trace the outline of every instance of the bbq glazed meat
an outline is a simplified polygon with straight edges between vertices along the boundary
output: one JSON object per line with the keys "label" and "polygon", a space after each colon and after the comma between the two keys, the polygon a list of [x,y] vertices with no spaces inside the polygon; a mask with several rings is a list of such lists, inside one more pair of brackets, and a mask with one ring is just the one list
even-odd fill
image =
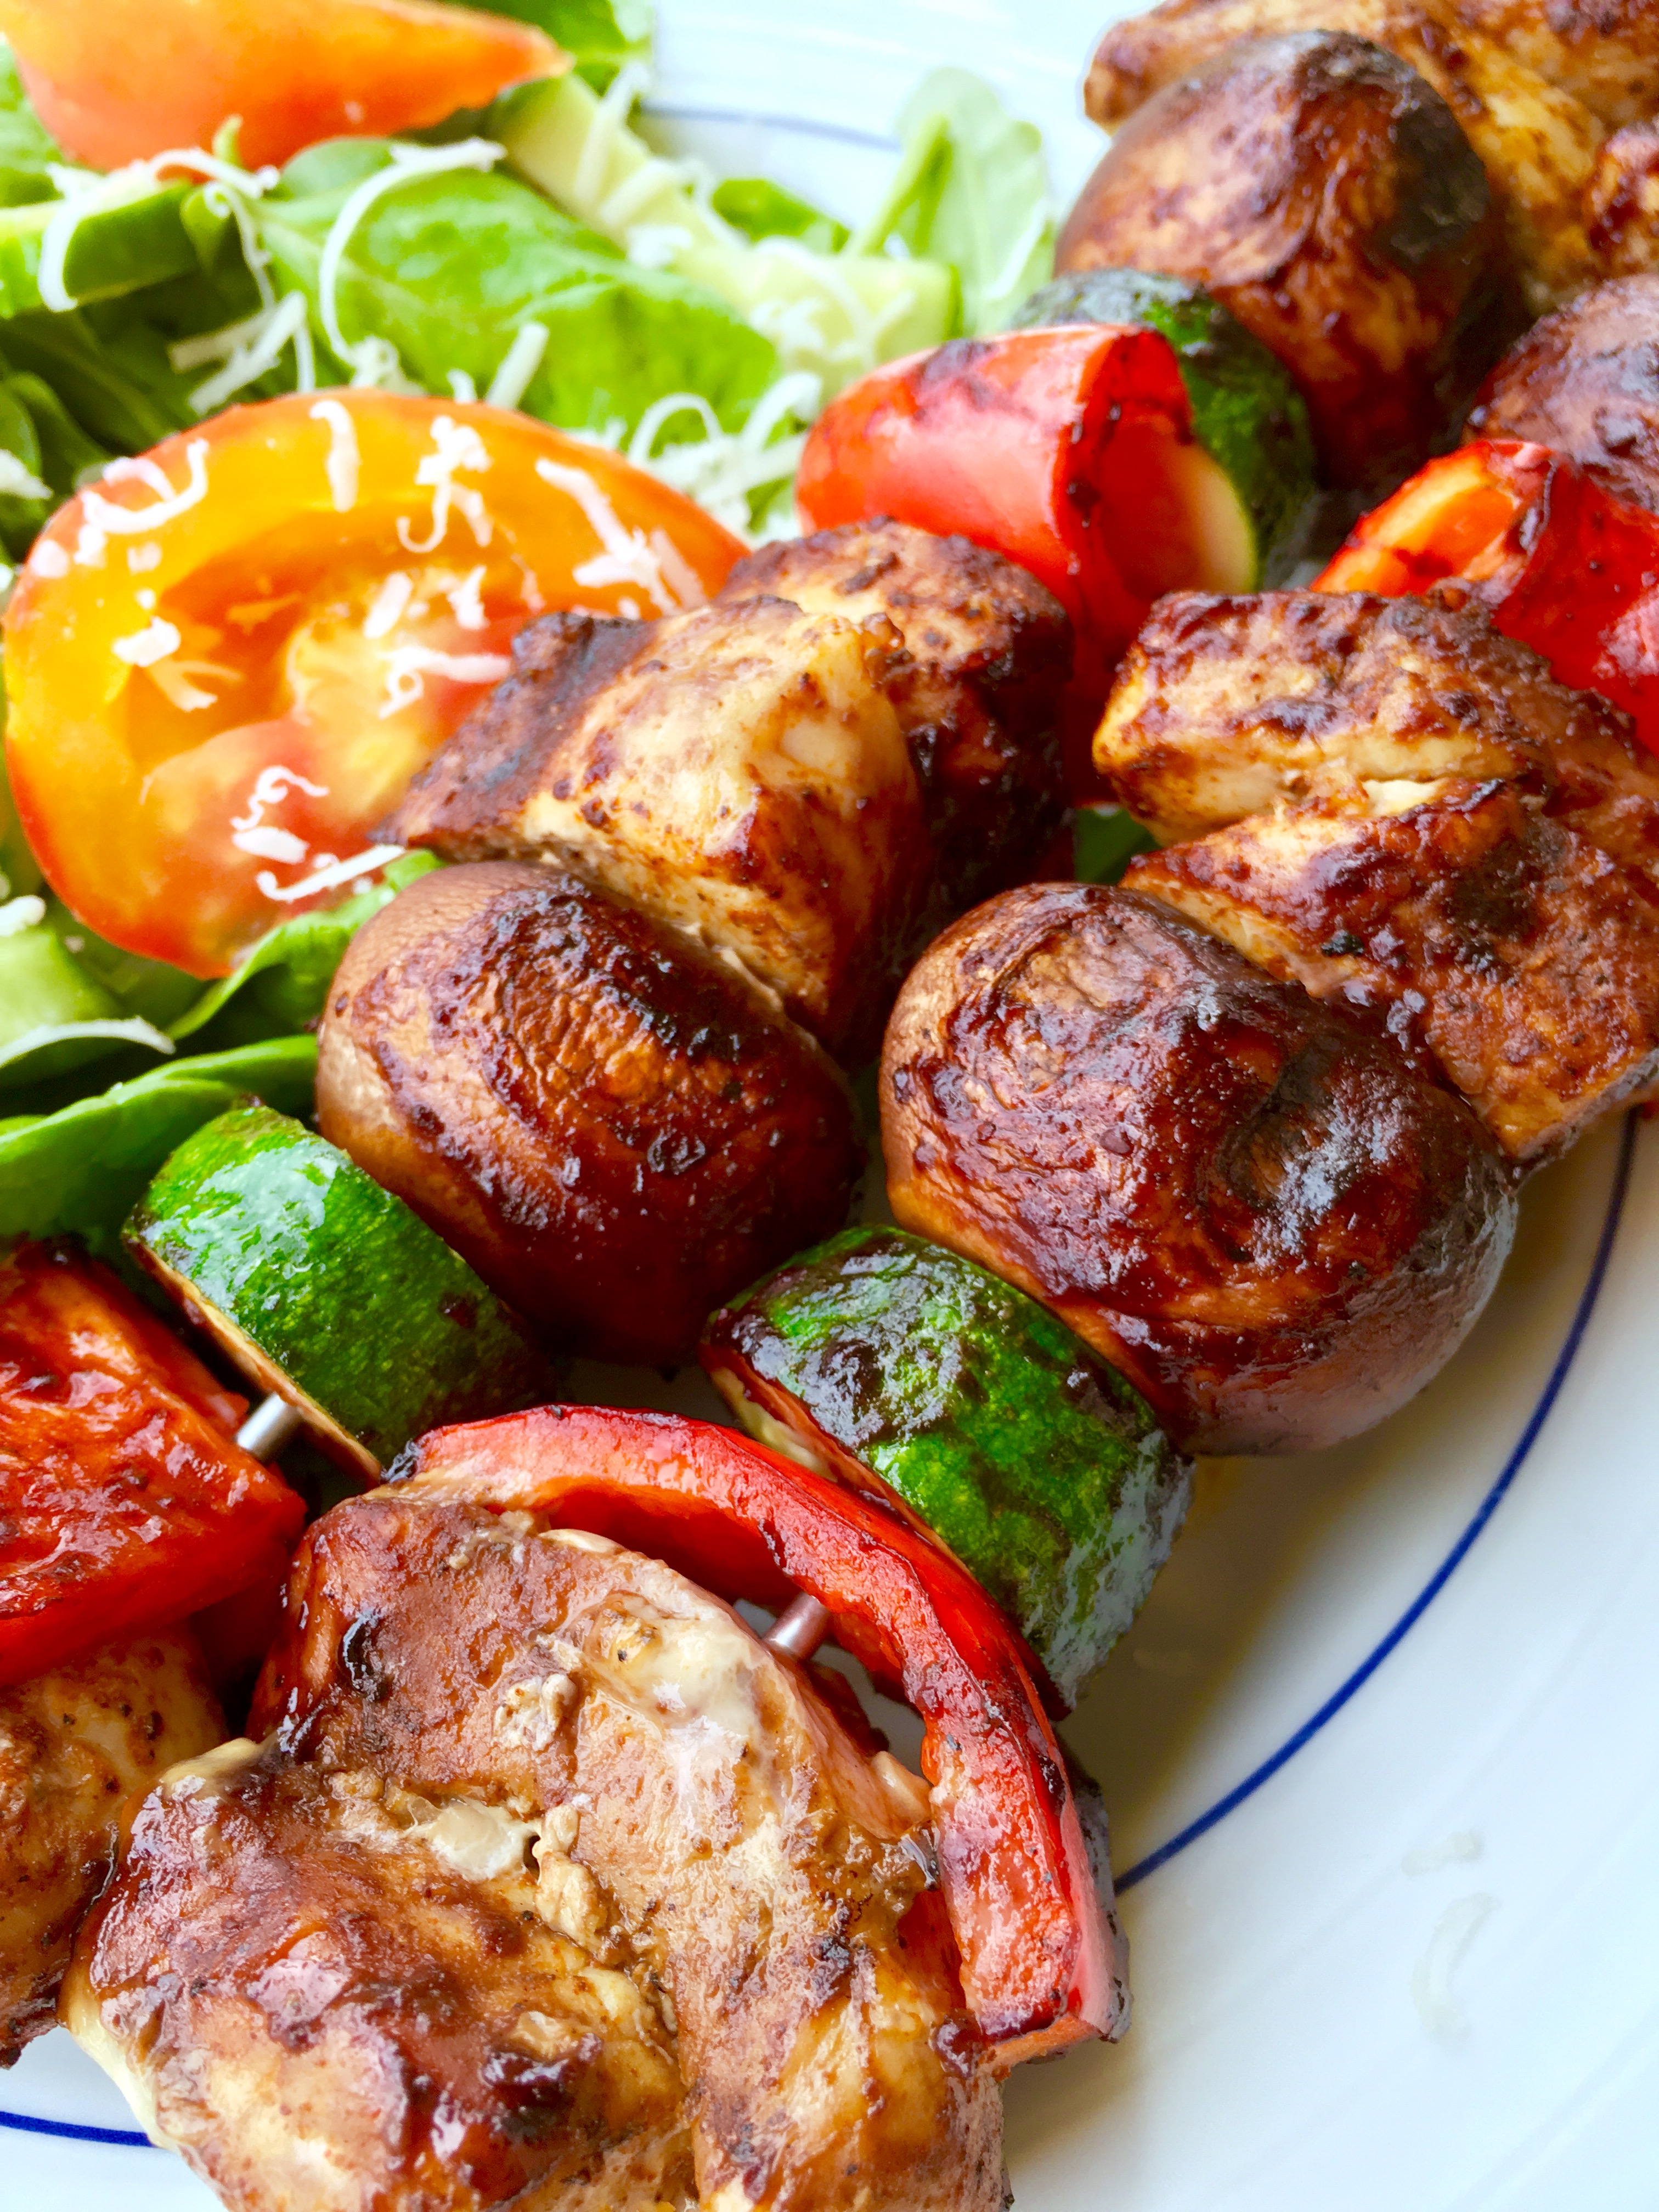
{"label": "bbq glazed meat", "polygon": [[138,1812],[118,1874],[83,1936],[65,2005],[75,2030],[238,2212],[486,2208],[773,2207],[992,2212],[1002,2203],[998,2094],[963,2005],[947,1926],[927,1871],[932,1832],[924,1785],[850,1736],[800,1665],[762,1646],[733,1613],[668,1568],[597,1537],[467,1501],[422,1498],[418,1484],[351,1501],[317,1524],[296,1564],[287,1635],[270,1660],[252,1721],[272,1739],[163,1783]]}
{"label": "bbq glazed meat", "polygon": [[1003,894],[945,932],[908,978],[889,1028],[880,1084],[892,1211],[902,1224],[977,1259],[1045,1303],[1142,1390],[1184,1448],[1219,1451],[1310,1449],[1368,1427],[1411,1396],[1449,1357],[1489,1296],[1514,1231],[1510,1179],[1473,1115],[1370,1024],[1276,979],[1153,898],[1094,886],[1046,884]]}
{"label": "bbq glazed meat", "polygon": [[1527,1165],[1563,1148],[1601,1114],[1648,1090],[1659,1066],[1659,769],[1607,702],[1555,684],[1541,658],[1498,635],[1474,605],[1286,592],[1229,599],[1184,593],[1162,603],[1130,651],[1097,738],[1096,762],[1116,795],[1170,842],[1133,865],[1125,881],[1176,908],[1275,975],[1376,1011],[1470,1101],[1507,1155]]}
{"label": "bbq glazed meat", "polygon": [[1513,1160],[1528,1167],[1563,1150],[1606,1113],[1648,1094],[1659,1077],[1659,899],[1648,878],[1620,866],[1587,837],[1537,811],[1515,784],[1399,784],[1343,802],[1310,805],[1259,816],[1133,863],[1125,883],[1176,907],[1273,975],[1293,978],[1320,999],[1340,998],[1382,1012],[1397,1039],[1423,1045]]}
{"label": "bbq glazed meat", "polygon": [[225,1730],[200,1655],[189,1634],[177,1632],[114,1645],[22,1684],[0,1688],[0,2066],[13,2064],[27,2043],[55,2024],[58,1990],[79,1922],[108,1872],[124,1802],[148,1789],[167,1768],[219,1742]]}
{"label": "bbq glazed meat", "polygon": [[[1468,424],[1470,436],[1534,441],[1565,454],[1622,498],[1659,510],[1659,274],[1646,274],[1596,286],[1533,326],[1495,368]],[[1644,235],[1659,240],[1659,203],[1644,215]]]}
{"label": "bbq glazed meat", "polygon": [[322,1133],[413,1207],[557,1347],[660,1364],[688,1356],[709,1310],[793,1250],[841,1225],[864,1156],[845,1082],[819,1048],[743,978],[705,950],[556,869],[488,862],[438,871],[408,888],[356,933],[335,979],[319,1038],[318,1118]]}
{"label": "bbq glazed meat", "polygon": [[1073,208],[1056,248],[1060,270],[1128,265],[1200,282],[1285,365],[1307,402],[1323,473],[1335,485],[1374,489],[1396,483],[1451,433],[1507,332],[1501,238],[1481,165],[1443,99],[1396,54],[1339,31],[1319,29],[1229,45],[1156,93],[1123,124]]}
{"label": "bbq glazed meat", "polygon": [[1627,718],[1597,696],[1559,684],[1540,656],[1497,631],[1480,605],[1446,589],[1431,600],[1352,593],[1171,594],[1158,604],[1124,659],[1094,744],[1094,763],[1115,797],[1167,846],[1289,803],[1347,800],[1377,785],[1504,779],[1659,889],[1659,762],[1633,738]]}
{"label": "bbq glazed meat", "polygon": [[[1559,304],[1601,272],[1586,225],[1584,198],[1607,126],[1572,87],[1586,81],[1563,64],[1559,82],[1539,73],[1521,48],[1481,29],[1474,12],[1525,14],[1540,31],[1570,16],[1586,57],[1597,53],[1589,7],[1547,8],[1528,0],[1510,10],[1486,0],[1165,0],[1165,4],[1107,29],[1088,76],[1085,102],[1093,120],[1111,128],[1236,41],[1314,30],[1346,33],[1387,48],[1409,64],[1446,103],[1486,171],[1503,216],[1510,256],[1534,313]],[[1622,13],[1646,58],[1632,74],[1636,82],[1651,67],[1653,17],[1639,0],[1627,0]],[[1611,104],[1643,112],[1645,102],[1632,91]],[[1621,79],[1616,63],[1607,70],[1607,81]]]}
{"label": "bbq glazed meat", "polygon": [[872,1052],[931,893],[932,854],[920,786],[885,684],[901,648],[898,634],[764,599],[639,623],[571,613],[544,617],[514,641],[514,674],[462,726],[411,788],[385,833],[456,860],[520,859],[565,867],[737,961],[833,1052],[855,1060]]}
{"label": "bbq glazed meat", "polygon": [[994,891],[1034,875],[1064,816],[1059,727],[1060,696],[1072,669],[1072,627],[1056,599],[1025,570],[960,537],[944,538],[885,519],[768,544],[738,563],[716,597],[717,605],[775,595],[814,615],[832,614],[861,624],[884,617],[898,630],[904,648],[886,683],[919,775],[937,867],[935,908],[939,925]]}

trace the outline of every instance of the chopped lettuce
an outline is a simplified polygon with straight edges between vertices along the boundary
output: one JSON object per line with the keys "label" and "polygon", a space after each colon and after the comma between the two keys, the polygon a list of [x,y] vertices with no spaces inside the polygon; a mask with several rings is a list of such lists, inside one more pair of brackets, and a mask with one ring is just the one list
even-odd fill
{"label": "chopped lettuce", "polygon": [[1116,884],[1135,855],[1157,849],[1152,836],[1124,810],[1109,805],[1089,805],[1078,808],[1073,831],[1074,875],[1080,883]]}
{"label": "chopped lettuce", "polygon": [[823,399],[882,361],[933,345],[950,334],[957,314],[956,277],[946,265],[922,258],[897,258],[878,252],[815,253],[793,235],[773,234],[754,245],[694,194],[680,166],[658,157],[627,123],[628,81],[621,78],[602,101],[579,79],[569,76],[517,88],[497,100],[486,125],[518,170],[564,210],[621,248],[637,264],[669,269],[724,299],[775,344],[783,369],[817,376]]}
{"label": "chopped lettuce", "polygon": [[12,1116],[0,1122],[0,1243],[19,1235],[41,1237],[68,1231],[82,1233],[95,1251],[115,1252],[121,1224],[164,1158],[193,1130],[251,1093],[280,1112],[305,1115],[312,1106],[316,1058],[315,1040],[301,1035],[171,1061],[153,1072],[49,1114]]}
{"label": "chopped lettuce", "polygon": [[[530,371],[511,398],[527,411],[567,428],[629,432],[664,392],[696,392],[708,400],[722,428],[734,429],[779,374],[774,347],[724,301],[675,275],[637,267],[526,185],[506,174],[459,168],[412,176],[368,204],[343,240],[334,300],[338,325],[351,342],[377,337],[392,346],[404,370],[426,389],[444,392],[459,374],[481,395],[489,393],[526,329],[536,349],[518,350]],[[393,165],[386,142],[341,139],[311,149],[289,166],[282,185],[258,206],[259,234],[279,286],[301,289],[325,328],[321,265],[329,239],[355,191]]]}
{"label": "chopped lettuce", "polygon": [[63,154],[38,118],[27,99],[10,49],[0,41],[0,207],[22,205],[55,197],[58,188],[50,171],[64,159]]}
{"label": "chopped lettuce", "polygon": [[650,53],[653,14],[647,0],[464,0],[464,3],[528,22],[547,32],[573,58],[582,76],[603,92],[623,66],[645,63]]}
{"label": "chopped lettuce", "polygon": [[252,949],[232,974],[214,984],[168,1026],[173,1040],[191,1038],[223,1048],[301,1030],[321,1017],[331,981],[353,934],[410,884],[441,865],[435,854],[410,851],[386,866],[379,883],[333,907],[301,915],[281,922]]}
{"label": "chopped lettuce", "polygon": [[905,104],[897,123],[905,151],[886,198],[850,242],[849,252],[879,252],[896,242],[912,256],[928,256],[951,265],[960,279],[962,329],[971,334],[1002,329],[1013,306],[1051,276],[1056,232],[1048,173],[1040,131],[1008,116],[988,84],[965,70],[943,68],[927,76]]}
{"label": "chopped lettuce", "polygon": [[713,188],[709,204],[720,218],[754,242],[775,237],[792,237],[816,253],[836,253],[848,243],[851,234],[848,226],[769,180],[759,178],[738,178],[726,180]]}

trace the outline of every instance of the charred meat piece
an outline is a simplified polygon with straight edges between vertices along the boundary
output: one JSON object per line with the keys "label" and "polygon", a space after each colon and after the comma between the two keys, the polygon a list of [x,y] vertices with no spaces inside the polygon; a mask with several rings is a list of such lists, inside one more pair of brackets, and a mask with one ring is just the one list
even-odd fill
{"label": "charred meat piece", "polygon": [[0,1692],[0,2066],[13,2064],[25,2045],[55,2024],[58,1992],[77,1925],[109,1871],[124,1801],[149,1789],[166,1768],[218,1742],[225,1732],[200,1654],[187,1632],[126,1642]]}
{"label": "charred meat piece", "polygon": [[1377,785],[1502,779],[1520,782],[1548,811],[1659,885],[1659,762],[1633,738],[1627,718],[1596,696],[1559,685],[1540,655],[1498,632],[1480,605],[1447,591],[1435,599],[1291,592],[1230,597],[1182,592],[1160,601],[1127,655],[1095,742],[1095,763],[1115,798],[1169,844],[1291,801],[1352,798]]}
{"label": "charred meat piece", "polygon": [[[693,2193],[679,2071],[659,1993],[603,1923],[572,1940],[566,1898],[537,1878],[541,1826],[475,1797],[422,1795],[370,1771],[312,1766],[243,1740],[173,1771],[139,1809],[94,1949],[65,1990],[66,2020],[162,2141],[171,2142],[237,2212],[288,2212],[290,2206],[482,2207],[514,2203],[538,2187],[562,2207],[683,2205]],[[592,1885],[581,1905],[609,1905]]]}
{"label": "charred meat piece", "polygon": [[1236,41],[1308,31],[1342,32],[1389,49],[1416,71],[1446,103],[1486,171],[1504,219],[1510,253],[1534,313],[1561,303],[1599,272],[1586,230],[1583,200],[1607,126],[1582,99],[1538,73],[1518,52],[1472,24],[1471,15],[1486,0],[1164,0],[1164,5],[1108,28],[1089,74],[1085,97],[1089,115],[1109,128],[1122,122],[1162,89],[1188,76]]}
{"label": "charred meat piece", "polygon": [[337,974],[320,1032],[317,1114],[322,1132],[416,1210],[556,1346],[659,1364],[689,1356],[708,1311],[769,1266],[841,1224],[863,1156],[846,1086],[828,1058],[738,974],[677,933],[554,869],[496,862],[439,871],[410,886],[356,934]]}
{"label": "charred meat piece", "polygon": [[1600,271],[1613,279],[1659,269],[1659,117],[1628,125],[1613,134],[1602,143],[1583,197],[1589,242]]}
{"label": "charred meat piece", "polygon": [[938,867],[937,908],[941,923],[996,890],[1034,875],[1064,816],[1059,727],[1060,696],[1071,671],[1072,628],[1057,600],[1024,569],[959,536],[944,538],[885,519],[769,544],[738,564],[715,599],[717,605],[775,594],[814,615],[838,615],[858,624],[884,617],[897,629],[905,649],[887,682],[921,783]]}
{"label": "charred meat piece", "polygon": [[1468,1108],[1411,1063],[1379,1027],[1273,977],[1155,899],[1093,886],[1045,884],[1004,894],[948,930],[910,975],[890,1024],[880,1087],[890,1201],[899,1223],[981,1261],[1048,1304],[1145,1393],[1185,1448],[1218,1451],[1310,1449],[1381,1420],[1428,1381],[1455,1350],[1490,1293],[1513,1234],[1511,1178]]}
{"label": "charred meat piece", "polygon": [[[1595,287],[1534,325],[1498,365],[1469,420],[1470,436],[1534,441],[1569,456],[1620,497],[1659,510],[1659,274],[1635,276]],[[1645,216],[1647,232],[1659,237],[1659,191]]]}
{"label": "charred meat piece", "polygon": [[552,2203],[588,2212],[653,2203],[990,2212],[1001,2203],[998,2093],[963,2012],[948,1929],[926,1872],[932,1826],[921,1780],[855,1743],[799,1665],[763,1647],[733,1612],[663,1565],[531,1514],[424,1498],[416,1484],[350,1502],[317,1524],[296,1565],[288,1636],[271,1657],[252,1722],[276,1736],[250,1763],[199,1784],[163,1785],[140,1811],[122,1867],[82,1944],[67,2008],[77,2035],[149,2099],[161,2126],[239,2212],[278,2212],[300,2174],[331,2160],[341,2182],[326,2201],[405,2209]]}
{"label": "charred meat piece", "polygon": [[931,887],[932,858],[921,793],[885,684],[901,643],[897,635],[764,598],[640,623],[571,613],[544,617],[514,641],[515,672],[449,741],[386,824],[386,834],[459,860],[514,858],[564,866],[735,958],[835,1054],[856,1060],[874,1049],[891,995],[915,943]]}
{"label": "charred meat piece", "polygon": [[1602,1114],[1646,1092],[1659,1077],[1659,895],[1647,878],[1621,866],[1567,823],[1544,817],[1513,784],[1453,782],[1387,789],[1345,806],[1313,805],[1261,816],[1133,863],[1126,882],[1175,906],[1273,973],[1296,980],[1321,999],[1342,999],[1377,1010],[1402,1042],[1421,1044],[1514,1161],[1528,1166],[1563,1149]]}
{"label": "charred meat piece", "polygon": [[1443,99],[1395,53],[1338,31],[1310,30],[1231,46],[1154,94],[1118,131],[1067,220],[1056,254],[1060,270],[1126,265],[1199,281],[1290,371],[1308,404],[1322,466],[1328,482],[1364,490],[1393,484],[1451,433],[1504,338],[1500,237],[1481,165]]}
{"label": "charred meat piece", "polygon": [[1617,125],[1639,120],[1659,108],[1659,21],[1650,0],[1450,0],[1450,18],[1460,32],[1491,40],[1540,78],[1576,98],[1607,125]]}

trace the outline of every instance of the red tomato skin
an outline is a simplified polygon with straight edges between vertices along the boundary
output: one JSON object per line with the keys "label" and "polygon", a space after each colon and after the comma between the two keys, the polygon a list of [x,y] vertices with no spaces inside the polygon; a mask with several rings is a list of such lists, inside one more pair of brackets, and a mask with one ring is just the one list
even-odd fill
{"label": "red tomato skin", "polygon": [[[619,458],[510,410],[376,392],[296,394],[228,410],[159,445],[116,479],[89,487],[52,516],[25,563],[5,615],[6,756],[18,817],[48,880],[81,921],[113,943],[205,977],[225,974],[277,921],[349,895],[349,878],[299,899],[291,890],[325,858],[347,860],[377,844],[374,829],[496,676],[465,684],[428,675],[412,726],[376,719],[376,695],[335,715],[307,716],[282,673],[293,637],[352,587],[418,567],[438,493],[418,477],[444,424],[477,434],[488,465],[456,478],[460,499],[486,496],[488,541],[478,540],[458,500],[431,558],[459,572],[494,562],[486,627],[430,638],[447,652],[488,654],[503,673],[513,634],[536,611],[575,605],[653,614],[712,593],[745,549],[694,503]],[[681,594],[655,602],[627,576],[594,582],[606,550],[579,499],[537,471],[544,464],[601,495],[636,552],[665,554]],[[124,658],[149,625],[171,618],[185,666],[239,665],[201,678],[221,702],[208,713],[164,710],[149,665]],[[179,509],[161,525],[87,546],[87,522],[113,507],[149,512],[164,482]],[[349,415],[356,457],[343,510],[332,488],[337,434],[325,417]],[[276,635],[238,628],[235,602],[275,592]],[[397,774],[360,785],[356,765],[397,738]],[[256,779],[281,767],[292,778],[279,805],[251,805]],[[293,840],[292,865],[249,844],[248,828]],[[259,884],[276,871],[280,898]],[[398,645],[395,630],[366,653]]]}
{"label": "red tomato skin", "polygon": [[1425,592],[1437,583],[1463,579],[1502,631],[1543,655],[1565,684],[1595,690],[1629,713],[1643,742],[1659,753],[1659,517],[1616,497],[1565,457],[1534,443],[1480,441],[1435,461],[1359,523],[1313,586],[1322,591],[1371,591],[1391,596]]}
{"label": "red tomato skin", "polygon": [[1114,661],[1143,619],[1146,604],[1131,593],[1098,527],[1097,513],[1115,432],[1137,412],[1164,416],[1184,436],[1191,413],[1173,352],[1161,336],[1146,330],[1091,325],[1017,331],[988,338],[962,339],[878,369],[846,390],[825,410],[807,440],[796,494],[803,518],[812,529],[887,515],[942,535],[958,533],[1024,566],[1056,595],[1101,661]]}
{"label": "red tomato skin", "polygon": [[[804,1590],[828,1607],[840,1644],[924,1718],[923,1771],[935,1787],[942,1888],[960,1952],[965,1997],[1002,2069],[1122,2027],[1111,1948],[1066,1774],[1043,1704],[1054,1694],[1022,1638],[963,1566],[930,1534],[829,1476],[811,1472],[724,1427],[673,1416],[560,1405],[430,1432],[398,1460],[393,1479],[495,1510],[542,1512],[665,1560],[714,1593],[780,1607]],[[252,1726],[291,1725],[301,1716],[314,1673],[301,1632],[292,1627],[261,1678]],[[301,1552],[290,1590],[303,1589],[307,1553]]]}
{"label": "red tomato skin", "polygon": [[101,1266],[59,1246],[22,1245],[0,1264],[0,1686],[27,1679],[117,1638],[149,1632],[278,1574],[304,1523],[303,1503],[276,1474],[234,1444],[234,1430],[245,1407]]}
{"label": "red tomato skin", "polygon": [[0,27],[14,49],[27,91],[47,128],[75,160],[104,170],[168,150],[208,146],[228,118],[240,117],[240,155],[249,167],[284,162],[307,145],[336,135],[392,136],[439,122],[461,107],[483,106],[508,84],[568,66],[555,42],[527,24],[429,0],[171,0],[160,7],[138,0],[0,0]]}

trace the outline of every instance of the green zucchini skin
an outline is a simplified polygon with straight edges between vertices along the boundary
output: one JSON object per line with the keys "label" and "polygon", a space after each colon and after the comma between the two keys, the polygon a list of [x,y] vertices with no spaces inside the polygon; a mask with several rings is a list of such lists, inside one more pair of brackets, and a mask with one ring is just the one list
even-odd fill
{"label": "green zucchini skin", "polygon": [[295,1121],[250,1101],[203,1125],[167,1158],[125,1228],[133,1255],[200,1311],[204,1324],[238,1357],[238,1337],[267,1365],[283,1394],[319,1410],[357,1449],[342,1454],[339,1437],[318,1437],[370,1478],[411,1440],[431,1427],[514,1409],[548,1395],[549,1372],[520,1323],[464,1261],[404,1204],[338,1151]]}
{"label": "green zucchini skin", "polygon": [[903,1231],[867,1226],[842,1232],[775,1272],[711,1319],[704,1340],[703,1364],[750,1427],[763,1437],[769,1413],[831,1466],[844,1454],[874,1473],[949,1544],[1021,1628],[1068,1704],[1130,1622],[1170,1549],[1189,1500],[1191,1473],[1135,1390],[1044,1308],[977,1264]]}
{"label": "green zucchini skin", "polygon": [[1057,278],[1030,296],[1019,311],[1016,326],[1032,328],[1084,323],[1119,324],[1150,327],[1164,336],[1175,351],[1193,410],[1194,436],[1226,474],[1253,523],[1262,583],[1278,580],[1299,556],[1318,494],[1311,429],[1305,404],[1285,367],[1204,289],[1185,279],[1127,268],[1085,270]]}

